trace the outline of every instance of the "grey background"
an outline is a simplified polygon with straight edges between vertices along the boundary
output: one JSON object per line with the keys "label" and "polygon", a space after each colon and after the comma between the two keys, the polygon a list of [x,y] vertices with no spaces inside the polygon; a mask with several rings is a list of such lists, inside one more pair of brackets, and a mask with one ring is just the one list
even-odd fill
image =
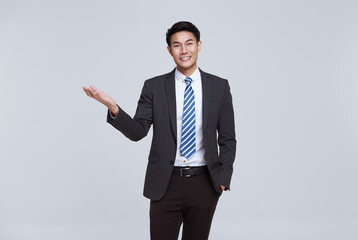
{"label": "grey background", "polygon": [[201,30],[203,45],[198,64],[203,70],[229,79],[235,108],[238,149],[231,191],[223,194],[218,205],[211,232],[211,239],[237,240],[340,239],[358,239],[357,177],[358,141],[358,1],[221,1],[90,1],[0,1],[0,240],[149,239],[149,201],[141,196],[151,135],[137,143],[131,142],[105,122],[106,108],[87,97],[80,87],[92,84],[114,97],[124,110],[133,116],[144,79],[171,71],[175,65],[166,49],[165,32],[177,20],[190,20]]}

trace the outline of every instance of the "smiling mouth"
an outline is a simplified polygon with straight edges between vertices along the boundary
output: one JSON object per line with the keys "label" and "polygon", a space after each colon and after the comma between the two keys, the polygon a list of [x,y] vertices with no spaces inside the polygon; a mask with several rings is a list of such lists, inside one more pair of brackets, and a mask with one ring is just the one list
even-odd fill
{"label": "smiling mouth", "polygon": [[191,56],[187,56],[189,57],[181,57],[180,60],[186,62],[184,61],[189,61],[191,58]]}

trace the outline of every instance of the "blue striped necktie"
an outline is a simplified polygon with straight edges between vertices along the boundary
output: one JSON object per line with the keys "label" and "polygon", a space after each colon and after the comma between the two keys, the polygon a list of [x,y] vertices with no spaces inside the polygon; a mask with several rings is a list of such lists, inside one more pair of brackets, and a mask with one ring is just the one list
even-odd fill
{"label": "blue striped necktie", "polygon": [[186,86],[184,94],[183,120],[182,125],[181,144],[180,151],[182,155],[188,159],[195,153],[196,149],[196,138],[195,133],[196,135],[195,126],[195,103],[194,92],[191,85],[192,79],[188,77],[185,80]]}

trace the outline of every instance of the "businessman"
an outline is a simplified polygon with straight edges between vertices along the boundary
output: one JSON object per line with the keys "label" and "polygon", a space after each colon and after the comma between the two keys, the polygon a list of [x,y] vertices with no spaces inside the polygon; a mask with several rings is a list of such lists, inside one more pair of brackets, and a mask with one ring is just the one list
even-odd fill
{"label": "businessman", "polygon": [[198,54],[201,49],[200,32],[193,23],[183,21],[174,24],[166,33],[167,48],[177,67],[169,73],[146,80],[141,93],[136,112],[133,118],[120,108],[114,99],[93,86],[83,88],[87,95],[104,104],[108,109],[107,122],[123,133],[127,137],[135,142],[146,136],[152,124],[153,126],[153,137],[149,155],[144,187],[144,196],[150,199],[150,232],[152,240],[173,240],[178,238],[180,227],[183,223],[182,240],[201,240],[208,239],[212,220],[218,200],[223,191],[230,189],[230,183],[233,171],[233,163],[235,158],[236,146],[233,105],[228,81],[219,77],[207,73],[198,68],[197,63]]}

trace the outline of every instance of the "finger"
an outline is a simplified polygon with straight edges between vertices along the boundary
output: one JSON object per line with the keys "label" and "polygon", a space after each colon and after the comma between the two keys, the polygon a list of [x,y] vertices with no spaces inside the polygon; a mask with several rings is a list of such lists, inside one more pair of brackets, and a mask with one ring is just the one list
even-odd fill
{"label": "finger", "polygon": [[86,94],[87,95],[89,96],[88,89],[86,87],[82,87],[84,91]]}
{"label": "finger", "polygon": [[87,96],[92,97],[93,97],[92,94],[91,94],[89,89],[84,87],[83,88],[83,89],[87,95]]}
{"label": "finger", "polygon": [[98,91],[98,90],[95,86],[91,85],[90,88],[96,91]]}
{"label": "finger", "polygon": [[89,88],[87,91],[90,96],[90,97],[95,98],[95,95],[97,95],[93,92],[94,91]]}
{"label": "finger", "polygon": [[96,87],[91,85],[90,88],[94,93],[99,93],[100,92]]}
{"label": "finger", "polygon": [[89,91],[90,95],[94,98],[96,97],[97,93],[90,89]]}
{"label": "finger", "polygon": [[90,88],[94,94],[96,94],[101,97],[102,95],[106,95],[106,94],[95,87],[94,86],[90,86]]}
{"label": "finger", "polygon": [[91,89],[90,91],[93,97],[96,98],[98,96],[98,92],[94,91]]}

